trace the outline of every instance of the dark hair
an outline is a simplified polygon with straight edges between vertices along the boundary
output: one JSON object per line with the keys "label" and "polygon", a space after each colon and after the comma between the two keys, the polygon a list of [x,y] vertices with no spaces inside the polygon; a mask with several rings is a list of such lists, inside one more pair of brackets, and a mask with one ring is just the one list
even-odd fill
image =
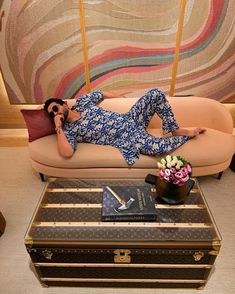
{"label": "dark hair", "polygon": [[54,102],[58,104],[63,105],[65,102],[63,100],[56,98],[49,98],[49,99],[45,101],[44,106],[44,108],[47,112],[48,110],[48,108],[50,104]]}

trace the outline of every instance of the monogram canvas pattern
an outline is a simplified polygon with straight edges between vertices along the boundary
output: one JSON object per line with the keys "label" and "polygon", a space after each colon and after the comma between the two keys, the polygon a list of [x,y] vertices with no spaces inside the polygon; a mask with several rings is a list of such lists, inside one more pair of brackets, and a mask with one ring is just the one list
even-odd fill
{"label": "monogram canvas pattern", "polygon": [[[42,201],[44,205],[40,208],[35,217],[34,223],[40,225],[31,226],[30,233],[31,237],[36,241],[43,240],[63,240],[68,242],[77,241],[87,241],[91,242],[102,241],[107,241],[116,242],[116,240],[125,242],[136,241],[146,242],[151,241],[169,241],[173,240],[178,241],[212,241],[216,236],[216,231],[212,224],[201,194],[199,189],[190,193],[182,207],[175,208],[171,206],[167,208],[156,203],[157,217],[155,222],[157,227],[148,226],[148,222],[145,226],[132,223],[132,225],[110,223],[110,226],[105,226],[101,220],[102,198],[103,194],[102,190],[104,186],[111,185],[127,187],[138,184],[130,180],[124,181],[111,181],[105,180],[101,181],[93,180],[72,180],[60,179],[58,180],[52,180],[49,184]],[[142,182],[138,182],[139,185],[150,187],[149,184]],[[176,225],[169,227],[164,227],[168,223]],[[51,205],[55,205],[55,207],[47,207],[46,204]],[[71,207],[62,207],[69,204]],[[194,187],[197,188],[197,183]]]}

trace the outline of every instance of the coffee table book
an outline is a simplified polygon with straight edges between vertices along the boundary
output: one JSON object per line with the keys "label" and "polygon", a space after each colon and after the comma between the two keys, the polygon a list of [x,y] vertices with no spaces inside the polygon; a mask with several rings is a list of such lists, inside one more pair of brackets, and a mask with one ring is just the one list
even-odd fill
{"label": "coffee table book", "polygon": [[135,185],[137,186],[104,186],[103,190],[102,213],[102,221],[151,221],[156,220],[155,196],[155,192],[152,191],[150,185],[146,186],[140,185],[141,186]]}
{"label": "coffee table book", "polygon": [[[121,221],[105,222],[101,221],[103,186],[122,186],[148,185],[144,181],[127,179],[126,180],[64,179],[49,179],[25,235],[25,245],[33,266],[36,271],[37,277],[32,271],[32,279],[38,278],[43,286],[115,287],[170,288],[203,288],[209,280],[210,275],[221,246],[221,238],[197,180],[184,204],[172,206],[156,203],[156,221]],[[155,186],[151,186],[154,192]]]}

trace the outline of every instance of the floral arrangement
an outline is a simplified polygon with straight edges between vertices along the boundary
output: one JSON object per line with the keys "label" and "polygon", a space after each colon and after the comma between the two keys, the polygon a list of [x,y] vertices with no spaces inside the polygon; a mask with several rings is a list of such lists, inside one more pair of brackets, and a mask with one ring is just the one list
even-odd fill
{"label": "floral arrangement", "polygon": [[167,155],[166,157],[161,159],[161,161],[157,163],[160,170],[159,177],[160,179],[180,186],[185,184],[188,181],[192,171],[192,168],[189,162],[179,156],[173,156]]}

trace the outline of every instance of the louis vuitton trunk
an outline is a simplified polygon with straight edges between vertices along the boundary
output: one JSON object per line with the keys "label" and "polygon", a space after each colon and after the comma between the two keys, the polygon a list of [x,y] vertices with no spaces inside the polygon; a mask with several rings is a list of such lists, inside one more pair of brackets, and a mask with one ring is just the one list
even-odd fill
{"label": "louis vuitton trunk", "polygon": [[[197,182],[184,204],[171,206],[164,204],[156,203],[157,220],[149,222],[101,222],[101,207],[103,191],[103,187],[110,184],[110,181],[95,180],[61,179],[49,179],[25,236],[25,245],[40,281],[45,286],[95,286],[163,288],[203,288],[207,282],[221,245],[221,238],[204,197]],[[136,185],[136,181],[132,180],[112,181],[112,184],[125,186]],[[138,185],[150,185],[145,183],[138,180]],[[153,185],[151,192],[156,193]]]}

